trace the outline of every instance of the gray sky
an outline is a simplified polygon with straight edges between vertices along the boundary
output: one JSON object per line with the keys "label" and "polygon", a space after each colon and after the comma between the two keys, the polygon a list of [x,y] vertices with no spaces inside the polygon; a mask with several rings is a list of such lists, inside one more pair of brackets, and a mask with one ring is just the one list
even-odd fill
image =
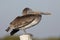
{"label": "gray sky", "polygon": [[[0,37],[2,37],[8,34],[8,35],[10,34],[5,31],[5,30],[8,26],[11,21],[17,16],[23,15],[22,14],[22,10],[26,7],[28,7],[36,11],[50,12],[52,15],[50,16],[43,16],[41,22],[37,25],[27,30],[27,32],[31,33],[32,34],[36,37],[43,37],[56,36],[58,37],[60,34],[60,0],[0,0]],[[21,31],[17,33],[18,34],[22,33],[21,32]]]}

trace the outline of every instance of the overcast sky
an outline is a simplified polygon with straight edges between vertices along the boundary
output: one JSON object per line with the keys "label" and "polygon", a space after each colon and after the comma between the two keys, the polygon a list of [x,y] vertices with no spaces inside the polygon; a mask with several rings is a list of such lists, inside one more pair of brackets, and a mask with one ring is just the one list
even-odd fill
{"label": "overcast sky", "polygon": [[[52,15],[48,16],[47,15],[43,15],[41,22],[37,25],[27,30],[27,32],[32,34],[36,37],[43,37],[56,36],[58,37],[60,34],[60,0],[0,0],[0,37],[2,37],[8,34],[9,36],[9,32],[6,32],[5,30],[8,26],[9,24],[15,17],[23,15],[22,14],[22,10],[26,7],[28,7],[36,11],[50,12]],[[16,34],[20,34],[22,32],[20,31]]]}

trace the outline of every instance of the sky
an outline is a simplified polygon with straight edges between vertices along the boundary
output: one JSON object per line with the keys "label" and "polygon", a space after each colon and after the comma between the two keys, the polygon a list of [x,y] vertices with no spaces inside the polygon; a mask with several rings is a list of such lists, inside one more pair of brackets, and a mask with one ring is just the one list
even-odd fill
{"label": "sky", "polygon": [[[42,38],[47,37],[54,36],[59,37],[60,35],[60,0],[0,0],[0,37],[2,37],[6,35],[10,35],[8,34],[10,33],[5,31],[6,29],[9,25],[9,24],[15,17],[23,15],[22,14],[22,10],[27,7],[28,7],[35,11],[49,12],[53,15],[48,16],[46,15],[41,15],[43,16],[41,22],[35,26],[31,28],[26,30],[27,32],[32,34],[36,37]],[[19,32],[14,35],[19,34],[20,35],[22,31],[19,31]]]}

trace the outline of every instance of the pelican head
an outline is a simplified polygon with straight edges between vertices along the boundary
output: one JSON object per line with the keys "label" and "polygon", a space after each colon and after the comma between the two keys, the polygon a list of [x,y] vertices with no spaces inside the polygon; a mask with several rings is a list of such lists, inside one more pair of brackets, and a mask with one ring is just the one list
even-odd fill
{"label": "pelican head", "polygon": [[22,13],[23,15],[27,15],[28,13],[29,12],[33,10],[29,8],[24,8]]}
{"label": "pelican head", "polygon": [[21,14],[25,15],[29,14],[33,14],[37,15],[35,14],[40,15],[50,15],[52,14],[47,12],[43,13],[45,12],[39,12],[31,10],[33,9],[28,8],[24,8],[23,11],[23,13]]}

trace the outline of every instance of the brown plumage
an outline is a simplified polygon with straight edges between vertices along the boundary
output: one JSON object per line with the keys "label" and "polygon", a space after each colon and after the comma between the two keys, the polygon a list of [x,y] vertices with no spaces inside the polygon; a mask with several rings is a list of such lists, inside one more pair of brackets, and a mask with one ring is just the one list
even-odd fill
{"label": "brown plumage", "polygon": [[[17,27],[22,28],[34,21],[36,17],[39,17],[37,15],[29,14],[31,15],[20,16],[16,17],[10,24],[10,25],[14,25],[10,27],[13,27],[14,26],[14,28],[19,28]],[[40,14],[39,16],[41,16]]]}
{"label": "brown plumage", "polygon": [[[24,9],[22,14],[24,15],[20,16],[17,16],[10,24],[10,26],[6,29],[7,33],[11,28],[13,30],[9,33],[12,35],[19,31],[19,30],[23,30],[25,33],[25,30],[37,24],[41,21],[42,15],[40,14],[42,14],[46,15],[42,12],[33,12],[32,9],[28,8],[26,8]],[[47,15],[48,15],[48,14],[47,13]]]}
{"label": "brown plumage", "polygon": [[[37,17],[39,18],[37,15],[30,14],[31,15],[19,16],[17,17],[10,23],[10,26],[8,28],[10,27],[11,29],[13,29],[14,31],[11,32],[12,35],[15,31],[20,31],[18,29],[21,29],[24,30],[33,26],[36,25],[40,21],[36,20]],[[26,26],[33,22],[33,21],[36,20],[36,23],[27,27]],[[39,15],[41,17],[41,15]],[[37,21],[38,21],[38,22]],[[14,29],[15,29],[15,30]]]}

